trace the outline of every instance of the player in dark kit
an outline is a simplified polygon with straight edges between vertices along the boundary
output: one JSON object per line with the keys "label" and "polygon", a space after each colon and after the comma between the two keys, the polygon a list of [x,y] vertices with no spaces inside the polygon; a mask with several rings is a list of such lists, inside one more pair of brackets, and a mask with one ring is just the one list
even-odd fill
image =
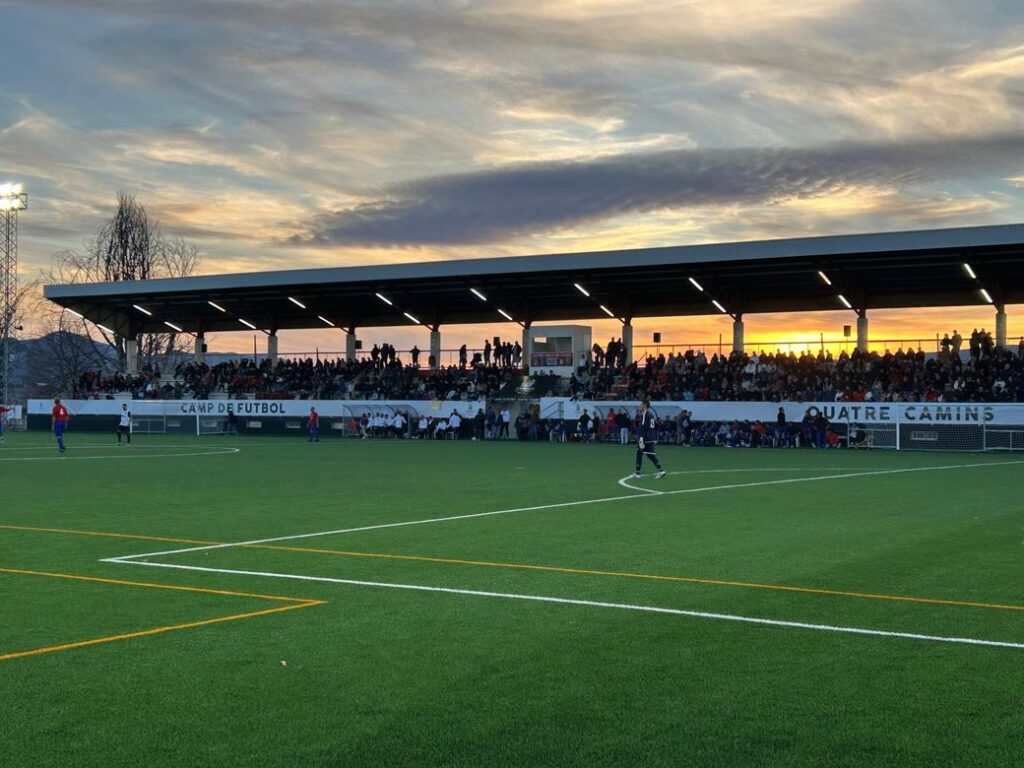
{"label": "player in dark kit", "polygon": [[658,471],[656,476],[657,480],[665,477],[667,473],[663,468],[656,454],[657,434],[655,415],[650,408],[650,400],[644,400],[641,406],[638,428],[639,437],[637,442],[636,465],[634,477],[639,477],[641,471],[643,458],[645,454],[654,464]]}

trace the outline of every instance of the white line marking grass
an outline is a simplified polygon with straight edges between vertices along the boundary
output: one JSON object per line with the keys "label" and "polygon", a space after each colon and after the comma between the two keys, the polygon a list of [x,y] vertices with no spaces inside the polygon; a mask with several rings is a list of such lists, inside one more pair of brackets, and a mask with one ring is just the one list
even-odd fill
{"label": "white line marking grass", "polygon": [[0,457],[0,462],[51,461],[100,460],[104,461],[128,459],[144,459],[178,457],[225,455],[237,454],[242,449],[222,447],[218,449],[185,453],[143,454],[135,454],[123,452],[107,455],[80,456],[67,454],[45,457]]}
{"label": "white line marking grass", "polygon": [[[120,444],[114,441],[99,443],[74,443],[73,446],[76,450],[98,448],[119,448],[133,450],[160,450],[192,448],[210,448],[208,446],[197,443],[183,444],[168,444],[143,445],[138,443],[138,436],[135,437],[136,442],[129,444]],[[6,445],[0,448],[0,454],[18,451],[54,451],[53,445],[24,447],[23,446],[13,447]]]}
{"label": "white line marking grass", "polygon": [[126,561],[122,558],[110,558],[100,562],[123,563],[154,567],[268,578],[278,578],[314,582],[492,598],[650,613],[769,626],[876,637],[1006,648],[1020,650],[1024,649],[1024,643],[884,630],[845,626],[809,623],[645,605],[618,603],[559,597],[451,588],[422,585],[379,582],[284,573],[214,568],[165,563]]}
{"label": "white line marking grass", "polygon": [[[109,562],[131,562],[142,558],[166,556],[208,550],[264,544],[373,530],[439,523],[525,512],[553,509],[650,497],[651,493],[636,493],[629,495],[583,500],[417,520],[381,524],[252,540],[129,555],[113,558]],[[894,469],[879,469],[811,477],[739,483],[653,492],[661,496],[699,493],[746,488],[862,477],[993,466],[1007,466],[1024,464],[1024,460],[1003,462],[989,462]]]}
{"label": "white line marking grass", "polygon": [[[867,471],[874,468],[856,467],[823,467],[819,468],[809,467],[789,468],[764,467],[760,468],[709,469],[697,470],[685,470],[666,472],[668,476],[703,474],[739,473],[805,472]],[[633,485],[626,481],[657,477],[655,473],[644,473],[637,477],[632,474],[626,476],[618,480],[619,485],[626,488],[651,494],[660,495],[663,491]],[[881,472],[886,468],[876,468]]]}

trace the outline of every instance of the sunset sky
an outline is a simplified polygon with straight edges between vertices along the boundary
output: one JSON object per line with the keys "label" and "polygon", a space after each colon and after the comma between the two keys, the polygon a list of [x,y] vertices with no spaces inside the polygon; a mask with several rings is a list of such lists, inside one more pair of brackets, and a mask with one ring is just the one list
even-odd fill
{"label": "sunset sky", "polygon": [[[0,179],[24,182],[31,207],[21,217],[22,280],[33,279],[58,250],[76,247],[111,214],[117,189],[134,191],[169,234],[185,236],[202,250],[202,273],[516,255],[1024,221],[1024,5],[1018,0],[556,0],[429,0],[346,2],[338,0],[0,0]],[[880,312],[872,316],[873,337],[934,338],[935,332],[994,325],[990,307]],[[747,317],[747,341],[836,337],[855,316],[837,312]],[[653,330],[674,343],[729,342],[729,323],[719,317],[636,321],[636,343],[648,342]],[[281,351],[343,350],[341,332],[282,333]],[[427,346],[427,330],[407,327],[364,332],[365,341]],[[447,329],[444,346],[518,332],[514,325]],[[252,349],[251,335],[222,333],[210,341],[215,350]],[[1024,334],[1024,306],[1010,309],[1010,336]],[[603,342],[614,326],[595,321],[595,337]]]}

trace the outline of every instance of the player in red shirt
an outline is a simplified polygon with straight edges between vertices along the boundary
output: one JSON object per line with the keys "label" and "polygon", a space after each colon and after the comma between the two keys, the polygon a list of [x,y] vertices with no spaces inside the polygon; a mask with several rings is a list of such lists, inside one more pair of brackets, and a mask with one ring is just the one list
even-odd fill
{"label": "player in red shirt", "polygon": [[64,444],[63,435],[67,425],[69,417],[69,413],[66,407],[62,404],[60,398],[54,399],[54,406],[51,412],[51,423],[53,432],[55,436],[60,454],[64,454],[66,450]]}
{"label": "player in red shirt", "polygon": [[310,437],[309,438],[309,442],[320,442],[319,429],[319,415],[314,407],[311,407],[308,423]]}
{"label": "player in red shirt", "polygon": [[14,410],[12,408],[2,405],[0,405],[0,443],[2,443],[4,439],[5,429],[6,414]]}

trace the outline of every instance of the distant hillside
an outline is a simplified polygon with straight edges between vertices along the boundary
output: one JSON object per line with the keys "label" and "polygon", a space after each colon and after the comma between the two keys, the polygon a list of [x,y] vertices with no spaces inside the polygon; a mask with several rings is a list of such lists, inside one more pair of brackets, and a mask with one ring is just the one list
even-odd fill
{"label": "distant hillside", "polygon": [[11,341],[12,374],[10,387],[13,401],[23,401],[31,397],[47,397],[70,393],[76,378],[83,371],[101,369],[113,370],[116,364],[116,352],[111,346],[98,344],[87,337],[66,332],[56,332],[43,337],[32,339],[15,339]]}

